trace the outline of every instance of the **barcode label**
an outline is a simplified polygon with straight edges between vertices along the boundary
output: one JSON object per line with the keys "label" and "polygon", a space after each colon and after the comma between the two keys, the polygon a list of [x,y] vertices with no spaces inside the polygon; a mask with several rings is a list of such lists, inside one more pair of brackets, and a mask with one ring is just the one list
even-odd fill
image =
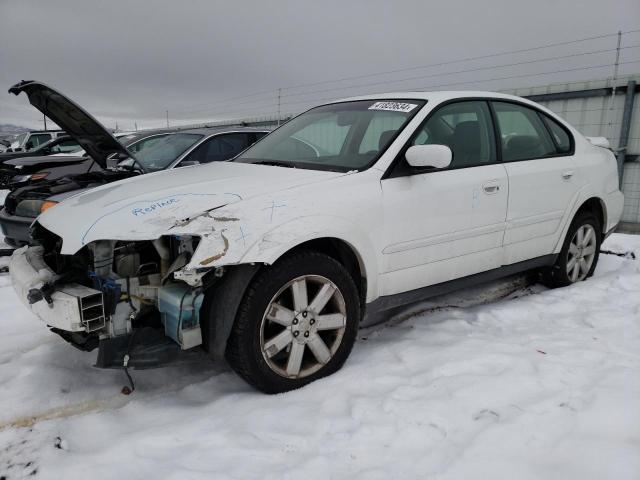
{"label": "barcode label", "polygon": [[407,113],[413,110],[417,105],[415,104],[399,102],[392,102],[387,101],[383,102],[377,102],[368,108],[370,110],[377,110],[394,111]]}

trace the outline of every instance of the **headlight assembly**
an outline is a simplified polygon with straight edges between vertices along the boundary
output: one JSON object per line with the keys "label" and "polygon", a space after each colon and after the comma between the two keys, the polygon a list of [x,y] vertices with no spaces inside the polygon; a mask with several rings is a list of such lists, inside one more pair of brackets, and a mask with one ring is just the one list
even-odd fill
{"label": "headlight assembly", "polygon": [[17,216],[34,218],[38,216],[41,212],[41,208],[44,202],[44,200],[27,199],[29,200],[23,200],[19,202],[15,210],[15,215]]}
{"label": "headlight assembly", "polygon": [[19,202],[15,210],[15,215],[23,217],[34,218],[38,216],[41,213],[57,204],[57,202],[34,199],[27,199]]}

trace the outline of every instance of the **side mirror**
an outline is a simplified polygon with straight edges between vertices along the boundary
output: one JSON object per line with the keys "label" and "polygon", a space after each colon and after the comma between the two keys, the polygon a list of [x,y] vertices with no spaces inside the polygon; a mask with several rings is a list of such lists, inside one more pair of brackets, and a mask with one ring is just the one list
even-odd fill
{"label": "side mirror", "polygon": [[405,155],[408,164],[413,167],[420,168],[430,167],[439,169],[448,167],[450,165],[452,158],[452,151],[448,146],[442,145],[414,145],[409,148]]}
{"label": "side mirror", "polygon": [[25,150],[29,150],[33,148],[34,147],[33,142],[29,141],[25,144]]}
{"label": "side mirror", "polygon": [[178,165],[181,167],[193,166],[201,164],[200,163],[200,162],[196,160],[184,160]]}

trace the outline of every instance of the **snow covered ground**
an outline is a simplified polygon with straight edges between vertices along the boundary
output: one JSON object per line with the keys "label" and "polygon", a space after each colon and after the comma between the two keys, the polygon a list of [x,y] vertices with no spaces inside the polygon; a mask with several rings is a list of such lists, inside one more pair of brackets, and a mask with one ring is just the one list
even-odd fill
{"label": "snow covered ground", "polygon": [[[524,286],[516,279],[428,303],[423,311],[362,332],[351,357],[341,372],[296,392],[269,397],[251,390],[224,365],[213,365],[204,359],[153,371],[133,372],[137,388],[131,397],[119,394],[126,380],[122,372],[92,369],[95,353],[81,353],[50,332],[17,301],[7,275],[0,275],[0,478],[28,478],[157,479],[329,479],[563,479],[640,479],[640,262],[602,254],[595,277],[576,286],[555,290]],[[640,236],[613,235],[602,248],[640,253]]]}

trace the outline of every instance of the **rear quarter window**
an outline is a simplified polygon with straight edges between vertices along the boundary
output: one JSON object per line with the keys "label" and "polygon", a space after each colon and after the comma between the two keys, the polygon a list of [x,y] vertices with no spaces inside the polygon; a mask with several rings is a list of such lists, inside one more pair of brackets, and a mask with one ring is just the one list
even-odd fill
{"label": "rear quarter window", "polygon": [[566,128],[556,121],[544,114],[540,114],[545,124],[550,132],[557,149],[558,153],[570,153],[572,149],[572,138]]}

